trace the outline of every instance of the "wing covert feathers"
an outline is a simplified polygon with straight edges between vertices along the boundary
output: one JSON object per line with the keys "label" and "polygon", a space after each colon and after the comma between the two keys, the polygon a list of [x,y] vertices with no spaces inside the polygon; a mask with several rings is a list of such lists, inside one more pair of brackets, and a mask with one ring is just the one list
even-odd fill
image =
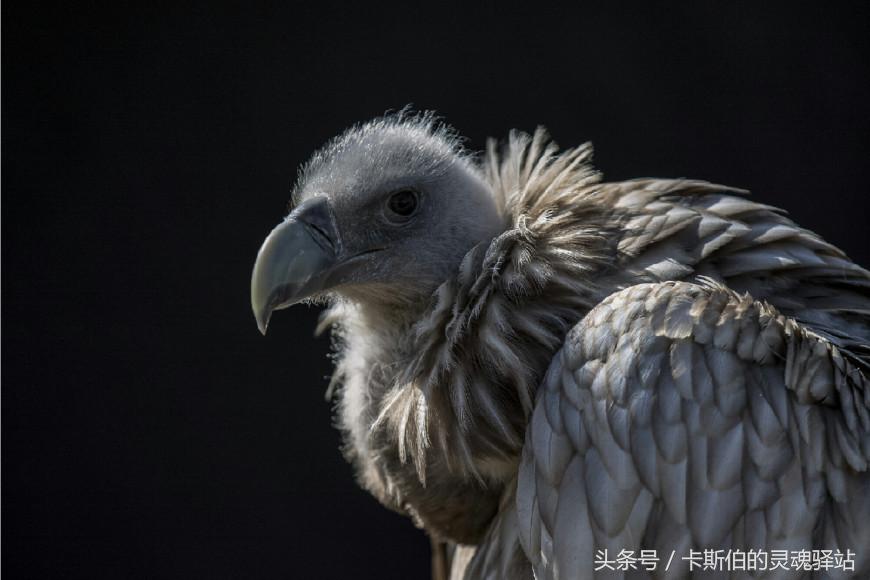
{"label": "wing covert feathers", "polygon": [[572,329],[545,377],[530,423],[518,480],[517,513],[522,544],[539,578],[593,578],[593,550],[656,549],[660,555],[677,552],[668,577],[684,577],[687,563],[679,559],[691,549],[850,549],[856,552],[856,572],[870,568],[870,481],[867,470],[870,453],[870,394],[866,379],[852,359],[828,341],[768,305],[706,279],[699,284],[676,282],[636,285],[609,296]]}

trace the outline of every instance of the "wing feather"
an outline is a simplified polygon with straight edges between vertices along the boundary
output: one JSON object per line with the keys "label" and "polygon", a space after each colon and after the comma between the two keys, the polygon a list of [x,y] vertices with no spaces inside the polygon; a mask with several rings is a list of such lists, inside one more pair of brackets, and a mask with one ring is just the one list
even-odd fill
{"label": "wing feather", "polygon": [[[767,305],[706,280],[702,283],[671,282],[633,286],[608,297],[571,331],[544,381],[531,419],[519,475],[516,499],[520,542],[538,579],[593,578],[595,549],[658,550],[660,554],[677,553],[670,574],[676,577],[688,571],[679,559],[691,549],[853,549],[870,544],[870,415],[867,380],[847,352]],[[653,224],[652,236],[666,236],[676,222],[691,217],[678,212]],[[774,244],[800,234],[790,227],[768,229],[764,242]],[[870,554],[856,550],[856,576],[870,571]],[[718,200],[720,211],[746,212],[742,199]],[[714,232],[722,225],[714,220],[700,224],[703,232]],[[771,263],[762,254],[753,267],[766,268]]]}

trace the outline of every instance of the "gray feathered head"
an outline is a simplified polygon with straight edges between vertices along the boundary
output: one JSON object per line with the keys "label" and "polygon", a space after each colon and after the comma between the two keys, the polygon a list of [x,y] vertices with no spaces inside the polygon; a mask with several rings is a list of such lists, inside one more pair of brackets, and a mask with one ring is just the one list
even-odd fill
{"label": "gray feathered head", "polygon": [[269,235],[259,251],[252,278],[252,306],[261,331],[265,332],[271,312],[304,300],[335,296],[386,306],[405,304],[428,296],[459,262],[471,247],[496,235],[505,225],[491,190],[453,132],[429,114],[412,115],[402,111],[352,128],[320,149],[302,169],[292,196],[292,211]]}

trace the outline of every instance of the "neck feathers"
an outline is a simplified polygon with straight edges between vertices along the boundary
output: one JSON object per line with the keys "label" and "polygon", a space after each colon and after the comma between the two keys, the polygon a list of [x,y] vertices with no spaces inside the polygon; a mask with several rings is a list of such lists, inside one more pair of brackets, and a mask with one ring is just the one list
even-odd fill
{"label": "neck feathers", "polygon": [[[591,147],[587,145],[559,154],[541,128],[532,137],[514,132],[501,152],[491,141],[483,167],[509,228],[486,244],[477,245],[466,254],[455,275],[439,286],[427,308],[404,329],[381,334],[399,342],[385,341],[380,355],[398,363],[382,385],[363,385],[377,413],[359,413],[360,409],[343,409],[344,421],[375,417],[367,429],[393,443],[399,463],[414,465],[418,479],[425,481],[427,463],[434,452],[456,473],[484,480],[498,480],[515,465],[538,382],[568,329],[597,301],[596,276],[614,262],[621,219],[611,200],[597,190],[599,175],[590,167]],[[348,350],[339,355],[337,378],[345,381],[354,358]]]}
{"label": "neck feathers", "polygon": [[[453,275],[443,282],[428,302],[385,314],[360,304],[338,303],[326,314],[324,325],[335,324],[337,369],[332,382],[343,384],[338,417],[346,435],[348,456],[356,465],[362,484],[388,505],[407,510],[426,526],[450,537],[471,538],[488,518],[499,489],[513,479],[536,389],[568,330],[609,293],[636,283],[683,279],[702,274],[771,303],[817,329],[854,327],[860,339],[866,331],[867,272],[848,261],[842,253],[771,208],[744,199],[741,192],[700,181],[647,179],[604,184],[590,165],[591,147],[586,145],[559,154],[542,129],[531,136],[514,132],[502,150],[491,142],[481,165],[507,227],[500,235],[469,250]],[[446,501],[460,496],[471,500],[450,510]],[[845,352],[853,344],[831,334]],[[470,526],[468,535],[455,535],[460,525]]]}

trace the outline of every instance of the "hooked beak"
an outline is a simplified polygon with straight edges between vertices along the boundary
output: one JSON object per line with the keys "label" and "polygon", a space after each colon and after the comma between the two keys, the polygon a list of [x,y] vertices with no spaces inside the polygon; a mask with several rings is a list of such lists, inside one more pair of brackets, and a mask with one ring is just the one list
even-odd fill
{"label": "hooked beak", "polygon": [[251,284],[251,304],[260,332],[265,335],[270,317],[273,311],[286,308],[326,288],[329,277],[339,260],[340,248],[340,239],[328,201],[325,197],[315,197],[300,204],[283,222],[273,229],[260,248],[254,267]]}

